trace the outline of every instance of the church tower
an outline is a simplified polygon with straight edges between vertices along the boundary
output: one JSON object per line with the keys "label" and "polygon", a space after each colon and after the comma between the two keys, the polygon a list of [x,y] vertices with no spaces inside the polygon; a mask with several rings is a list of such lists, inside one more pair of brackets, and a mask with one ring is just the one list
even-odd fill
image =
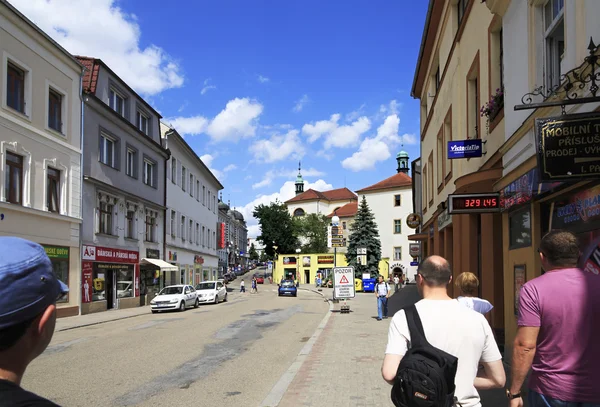
{"label": "church tower", "polygon": [[304,192],[304,182],[301,173],[301,162],[299,162],[298,175],[296,179],[295,186],[295,191],[296,195],[298,195]]}
{"label": "church tower", "polygon": [[409,169],[409,157],[408,153],[403,150],[402,151],[398,153],[396,159],[398,164],[397,171],[398,173],[402,172],[408,175]]}

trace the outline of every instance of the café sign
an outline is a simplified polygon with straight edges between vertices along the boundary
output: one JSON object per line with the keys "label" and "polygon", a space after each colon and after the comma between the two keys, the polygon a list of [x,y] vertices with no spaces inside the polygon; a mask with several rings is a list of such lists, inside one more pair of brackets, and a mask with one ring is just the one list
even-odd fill
{"label": "caf\u00e9 sign", "polygon": [[541,180],[553,181],[560,180],[573,180],[595,178],[600,177],[600,113],[586,113],[565,116],[536,119],[535,124],[538,164],[540,171]]}

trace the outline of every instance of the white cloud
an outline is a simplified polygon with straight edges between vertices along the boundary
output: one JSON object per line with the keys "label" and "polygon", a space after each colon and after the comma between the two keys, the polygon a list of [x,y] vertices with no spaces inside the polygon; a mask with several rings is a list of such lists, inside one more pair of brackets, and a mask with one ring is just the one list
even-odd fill
{"label": "white cloud", "polygon": [[184,112],[182,111],[186,109],[185,108],[189,105],[189,101],[186,100],[179,108],[178,111],[179,113]]}
{"label": "white cloud", "polygon": [[[277,193],[275,192],[271,194],[265,194],[257,196],[256,198],[241,208],[237,208],[243,215],[247,223],[248,231],[248,237],[257,237],[260,233],[260,228],[256,219],[252,215],[254,208],[258,205],[263,204],[267,205],[273,202],[277,199],[282,202],[285,202],[295,196],[295,186],[294,181],[286,181]],[[333,189],[332,185],[321,179],[320,179],[313,183],[309,183],[305,181],[305,190],[312,189],[323,191]]]}
{"label": "white cloud", "polygon": [[201,91],[201,95],[203,95],[212,89],[216,89],[216,86],[210,84],[211,78],[205,79],[203,87]]}
{"label": "white cloud", "polygon": [[375,120],[381,120],[389,116],[394,115],[398,115],[401,107],[401,104],[396,101],[395,99],[390,101],[388,105],[383,105],[385,104],[380,105],[379,111],[378,112],[375,116]]}
{"label": "white cloud", "polygon": [[205,154],[201,156],[200,157],[201,161],[205,164],[217,179],[222,180],[224,176],[224,174],[220,171],[212,167],[213,161],[215,157],[213,155],[209,154]]}
{"label": "white cloud", "polygon": [[318,121],[313,124],[305,124],[302,129],[303,133],[309,136],[308,140],[311,144],[323,136],[325,137],[324,148],[327,149],[334,147],[344,148],[357,145],[360,139],[361,135],[368,131],[371,127],[371,121],[366,117],[361,117],[349,125],[338,125],[341,114],[333,114],[329,120]]}
{"label": "white cloud", "polygon": [[159,46],[152,44],[145,46],[140,45],[141,29],[134,14],[130,14],[119,8],[117,0],[62,0],[58,1],[38,0],[11,0],[12,4],[67,50],[73,54],[100,58],[129,85],[144,95],[155,95],[167,89],[181,87],[184,82],[179,63],[171,57]]}
{"label": "white cloud", "polygon": [[270,79],[269,78],[262,75],[258,75],[258,78],[257,78],[260,83],[266,83],[270,81]]}
{"label": "white cloud", "polygon": [[300,112],[303,110],[304,106],[310,102],[310,100],[307,94],[304,94],[299,100],[295,102],[295,105],[293,109],[294,112]]}
{"label": "white cloud", "polygon": [[235,164],[230,164],[226,166],[223,170],[225,172],[229,172],[234,170],[238,168],[237,167]]}
{"label": "white cloud", "polygon": [[294,157],[298,158],[303,156],[305,152],[302,142],[298,136],[299,132],[298,130],[290,130],[286,135],[274,135],[267,139],[259,139],[250,146],[250,151],[259,162],[271,163],[283,160],[289,157]]}
{"label": "white cloud", "polygon": [[351,122],[355,120],[364,115],[366,105],[364,102],[358,109],[346,115],[345,119],[347,120],[345,121]]}
{"label": "white cloud", "polygon": [[272,184],[274,178],[274,174],[273,171],[268,171],[265,175],[262,180],[252,185],[252,189],[257,189],[262,188],[268,186]]}
{"label": "white cloud", "polygon": [[201,115],[189,117],[182,117],[166,118],[165,121],[172,124],[175,129],[182,135],[196,135],[204,133],[208,134],[214,142],[229,141],[237,142],[240,138],[251,137],[255,135],[258,124],[258,118],[262,113],[264,106],[257,101],[246,98],[236,98],[229,101],[224,109],[211,120]]}

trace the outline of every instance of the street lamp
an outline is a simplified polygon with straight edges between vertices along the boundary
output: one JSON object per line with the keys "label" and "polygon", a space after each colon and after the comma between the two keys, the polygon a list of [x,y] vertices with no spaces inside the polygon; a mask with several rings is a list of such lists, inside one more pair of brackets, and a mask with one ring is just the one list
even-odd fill
{"label": "street lamp", "polygon": [[299,284],[299,271],[300,273],[299,266],[299,259],[301,251],[301,249],[299,248],[296,249],[297,259],[297,266],[296,281],[296,285],[298,288]]}
{"label": "street lamp", "polygon": [[[334,211],[334,215],[332,218],[332,227],[339,227],[340,218],[337,215],[337,210]],[[338,247],[334,246],[334,268],[336,267],[337,255],[337,248]]]}
{"label": "street lamp", "polygon": [[273,245],[272,246],[274,251],[273,268],[271,272],[271,278],[274,279],[274,273],[276,265],[276,262],[278,258],[277,253],[278,246],[275,243],[275,241],[273,241]]}

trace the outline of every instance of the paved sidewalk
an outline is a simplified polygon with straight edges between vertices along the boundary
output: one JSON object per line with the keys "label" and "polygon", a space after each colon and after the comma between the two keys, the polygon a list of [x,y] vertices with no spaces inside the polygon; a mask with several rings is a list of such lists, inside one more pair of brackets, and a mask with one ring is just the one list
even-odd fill
{"label": "paved sidewalk", "polygon": [[[390,319],[379,321],[375,320],[377,311],[376,301],[372,293],[357,293],[356,298],[348,302],[351,309],[351,314],[339,314],[340,304],[334,304],[334,309],[311,351],[304,360],[280,402],[270,407],[329,406],[393,406],[390,398],[391,386],[383,381],[380,370],[385,350]],[[482,392],[482,401],[484,406],[506,406],[506,398],[502,389],[492,391]],[[323,289],[323,294],[331,299],[331,289]]]}

